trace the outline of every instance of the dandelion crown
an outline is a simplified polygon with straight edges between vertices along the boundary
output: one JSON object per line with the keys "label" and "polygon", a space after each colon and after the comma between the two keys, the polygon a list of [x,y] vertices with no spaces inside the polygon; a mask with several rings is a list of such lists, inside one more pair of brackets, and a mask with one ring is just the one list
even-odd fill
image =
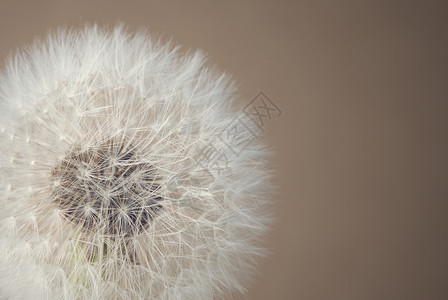
{"label": "dandelion crown", "polygon": [[[258,135],[258,129],[248,116],[232,108],[236,98],[234,87],[228,76],[207,68],[201,52],[183,53],[178,48],[155,41],[144,32],[130,34],[120,26],[109,31],[90,26],[78,31],[61,30],[8,60],[0,81],[0,299],[203,299],[220,298],[227,291],[244,291],[244,287],[254,270],[254,260],[264,252],[258,243],[268,225],[269,176],[265,160],[267,152],[263,143],[258,140],[247,141],[247,132],[229,130],[236,120],[245,124],[247,130]],[[245,144],[244,150],[236,152],[234,146]],[[234,145],[225,139],[231,135]]]}

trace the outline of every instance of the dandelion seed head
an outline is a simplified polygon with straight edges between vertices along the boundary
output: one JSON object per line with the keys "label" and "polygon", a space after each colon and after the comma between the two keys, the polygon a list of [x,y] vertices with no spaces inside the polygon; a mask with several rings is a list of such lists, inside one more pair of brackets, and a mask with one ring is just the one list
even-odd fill
{"label": "dandelion seed head", "polygon": [[[258,127],[241,111],[235,110],[236,91],[230,77],[206,66],[204,55],[199,51],[186,51],[154,39],[145,32],[130,33],[120,26],[110,30],[87,25],[83,30],[60,30],[9,59],[0,81],[0,218],[0,291],[5,298],[35,299],[204,299],[219,298],[226,291],[243,291],[255,268],[255,259],[265,253],[259,243],[269,225],[270,173],[266,167],[266,146],[259,140],[250,141],[245,149],[236,156],[231,144],[221,138],[234,134],[234,141],[242,142],[248,135],[227,129],[237,118],[253,133],[260,134]],[[217,158],[231,158],[219,168]],[[212,148],[216,153],[204,151]]]}

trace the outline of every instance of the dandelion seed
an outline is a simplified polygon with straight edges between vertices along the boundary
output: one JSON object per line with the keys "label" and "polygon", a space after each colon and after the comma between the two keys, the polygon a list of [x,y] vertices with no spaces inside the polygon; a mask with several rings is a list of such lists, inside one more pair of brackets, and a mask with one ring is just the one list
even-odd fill
{"label": "dandelion seed", "polygon": [[[264,253],[259,243],[268,225],[269,173],[265,166],[266,147],[259,141],[252,141],[237,157],[229,146],[216,138],[237,119],[251,130],[252,138],[258,127],[232,108],[235,97],[235,90],[229,78],[206,67],[203,55],[199,52],[184,54],[177,48],[153,40],[145,33],[128,34],[121,26],[109,31],[92,26],[80,31],[62,30],[48,36],[46,40],[35,44],[28,52],[20,53],[9,61],[0,81],[0,133],[0,206],[0,298],[29,299],[204,299],[219,298],[226,291],[243,290],[254,269],[254,258]],[[215,173],[216,167],[198,158],[199,153],[210,146],[229,160]],[[240,140],[246,136],[242,131],[235,139]]]}

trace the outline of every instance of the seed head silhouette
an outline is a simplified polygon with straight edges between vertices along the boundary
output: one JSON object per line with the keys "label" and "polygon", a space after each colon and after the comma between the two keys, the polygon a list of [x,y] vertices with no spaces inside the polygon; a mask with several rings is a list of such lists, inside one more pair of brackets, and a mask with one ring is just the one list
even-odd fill
{"label": "seed head silhouette", "polygon": [[[0,80],[0,298],[13,299],[212,299],[232,291],[243,291],[256,265],[255,259],[264,252],[259,243],[269,224],[270,173],[266,167],[267,150],[263,142],[255,138],[260,132],[250,118],[234,107],[238,95],[229,76],[206,66],[204,55],[197,51],[186,51],[154,39],[142,31],[132,34],[121,26],[111,29],[88,26],[80,30],[60,30],[9,59]],[[236,123],[244,125],[245,130],[236,130]]]}

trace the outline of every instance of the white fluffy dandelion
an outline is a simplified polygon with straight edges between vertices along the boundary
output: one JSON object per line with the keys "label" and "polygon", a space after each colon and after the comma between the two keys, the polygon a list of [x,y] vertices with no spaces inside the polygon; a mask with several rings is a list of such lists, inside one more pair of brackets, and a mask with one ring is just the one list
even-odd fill
{"label": "white fluffy dandelion", "polygon": [[[268,223],[269,174],[265,166],[266,149],[262,143],[254,139],[257,129],[248,117],[232,108],[235,96],[234,89],[227,75],[216,73],[204,66],[204,57],[198,52],[184,54],[178,49],[150,39],[145,33],[129,34],[121,27],[108,31],[92,26],[80,31],[60,31],[9,60],[0,82],[0,298],[13,299],[211,299],[233,290],[242,291],[254,267],[254,259],[263,252],[258,243]],[[245,130],[237,130],[236,122],[244,125]]]}

